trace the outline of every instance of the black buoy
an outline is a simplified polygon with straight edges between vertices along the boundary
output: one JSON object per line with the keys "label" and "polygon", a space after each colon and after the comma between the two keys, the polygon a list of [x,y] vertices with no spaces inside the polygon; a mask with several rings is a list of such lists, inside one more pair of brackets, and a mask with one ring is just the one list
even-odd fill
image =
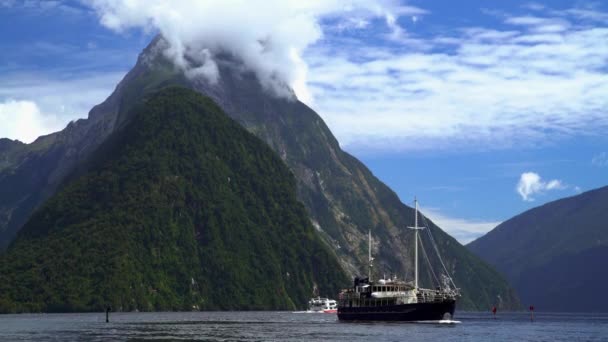
{"label": "black buoy", "polygon": [[529,308],[531,316],[530,317],[531,322],[535,321],[534,320],[534,306],[532,305],[531,304]]}
{"label": "black buoy", "polygon": [[109,312],[111,311],[111,307],[109,306],[107,306],[106,311],[106,323],[109,323]]}

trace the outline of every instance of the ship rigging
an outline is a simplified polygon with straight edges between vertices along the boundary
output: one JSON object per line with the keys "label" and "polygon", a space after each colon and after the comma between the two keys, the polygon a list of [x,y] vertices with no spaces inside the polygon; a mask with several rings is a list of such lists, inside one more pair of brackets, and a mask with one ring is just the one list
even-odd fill
{"label": "ship rigging", "polygon": [[[371,230],[368,234],[368,278],[355,278],[353,287],[342,291],[339,295],[338,306],[338,319],[345,321],[372,321],[376,320],[389,321],[435,321],[453,319],[456,301],[460,296],[460,290],[455,285],[440,255],[436,244],[429,228],[418,226],[418,201],[415,200],[414,226],[409,228],[414,230],[414,282],[408,282],[395,278],[372,281],[372,270],[373,266]],[[419,243],[428,265],[432,277],[438,285],[435,289],[419,288]],[[419,232],[425,230],[436,253],[441,267],[441,280],[436,276],[422,242]],[[423,215],[422,220],[427,224]]]}

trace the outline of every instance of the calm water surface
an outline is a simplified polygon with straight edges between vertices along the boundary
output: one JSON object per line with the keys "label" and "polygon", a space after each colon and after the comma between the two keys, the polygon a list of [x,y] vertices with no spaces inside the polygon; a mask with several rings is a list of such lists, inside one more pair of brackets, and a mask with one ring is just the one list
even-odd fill
{"label": "calm water surface", "polygon": [[112,313],[110,317],[111,323],[105,323],[105,313],[66,314],[0,315],[0,341],[105,341],[172,340],[237,341],[303,341],[324,340],[353,342],[358,341],[515,341],[608,341],[608,314],[571,314],[537,313],[533,324],[526,313],[500,313],[494,320],[489,313],[457,312],[455,319],[461,322],[453,324],[425,323],[339,323],[335,314],[322,314],[279,312],[197,312],[193,313]]}

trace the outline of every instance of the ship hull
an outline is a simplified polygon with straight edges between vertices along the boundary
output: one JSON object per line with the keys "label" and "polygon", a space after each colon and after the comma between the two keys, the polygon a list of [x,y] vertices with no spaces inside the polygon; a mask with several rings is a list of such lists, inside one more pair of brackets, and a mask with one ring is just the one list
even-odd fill
{"label": "ship hull", "polygon": [[455,310],[455,301],[445,301],[439,302],[391,305],[367,307],[338,307],[338,318],[342,321],[438,321],[452,318]]}

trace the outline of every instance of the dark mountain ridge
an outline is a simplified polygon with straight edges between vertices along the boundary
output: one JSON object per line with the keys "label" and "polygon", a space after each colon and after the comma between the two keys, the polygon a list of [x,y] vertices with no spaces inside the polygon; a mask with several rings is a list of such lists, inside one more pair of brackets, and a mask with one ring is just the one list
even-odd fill
{"label": "dark mountain ridge", "polygon": [[541,310],[564,311],[607,311],[608,300],[598,294],[608,278],[605,272],[601,272],[608,257],[608,187],[603,187],[571,197],[562,199],[531,209],[504,222],[482,237],[470,243],[467,247],[503,273],[515,288],[523,301],[533,304]]}
{"label": "dark mountain ridge", "polygon": [[[141,102],[145,94],[159,90],[164,84],[160,84],[166,81],[164,73],[176,74],[175,70],[167,62],[154,73],[150,73],[150,68],[146,62],[149,55],[155,53],[155,47],[162,39],[158,37],[140,54],[137,63],[125,76],[106,100],[91,109],[87,118],[71,122],[61,131],[40,137],[30,144],[10,148],[4,155],[0,151],[0,189],[4,189],[0,195],[0,250],[5,249],[35,209],[56,192],[65,179],[81,161],[85,160],[106,138],[127,120],[129,111],[134,105]],[[177,85],[183,84],[174,78],[170,81]]]}
{"label": "dark mountain ridge", "polygon": [[[13,187],[16,195],[9,198],[0,198],[0,213],[9,213],[0,225],[0,240],[7,244],[31,212],[55,191],[67,174],[112,132],[129,120],[129,110],[149,94],[164,86],[173,84],[188,87],[210,97],[231,117],[270,146],[287,165],[296,177],[298,198],[305,206],[315,230],[336,252],[344,269],[352,276],[365,273],[367,254],[366,247],[367,233],[370,228],[374,239],[373,252],[376,259],[376,276],[387,274],[406,275],[410,280],[413,276],[413,235],[406,227],[413,222],[413,209],[402,204],[395,193],[380,181],[358,160],[342,150],[323,120],[310,108],[297,100],[273,96],[263,89],[254,73],[244,69],[237,59],[229,55],[215,56],[221,76],[215,85],[200,79],[189,79],[164,58],[161,52],[162,38],[157,38],[142,52],[135,67],[128,73],[108,99],[92,109],[88,119],[77,121],[61,132],[46,138],[46,148],[40,148],[42,141],[32,144],[27,163],[13,165],[14,173],[0,173],[0,186]],[[517,299],[505,280],[495,271],[431,222],[430,227],[449,269],[464,292],[461,307],[472,309],[484,309],[494,304],[498,295],[502,298],[505,307],[518,308]],[[34,184],[29,188],[14,186],[12,182],[23,179]],[[422,281],[430,286],[430,276]],[[46,168],[38,167],[36,163],[44,164]]]}

